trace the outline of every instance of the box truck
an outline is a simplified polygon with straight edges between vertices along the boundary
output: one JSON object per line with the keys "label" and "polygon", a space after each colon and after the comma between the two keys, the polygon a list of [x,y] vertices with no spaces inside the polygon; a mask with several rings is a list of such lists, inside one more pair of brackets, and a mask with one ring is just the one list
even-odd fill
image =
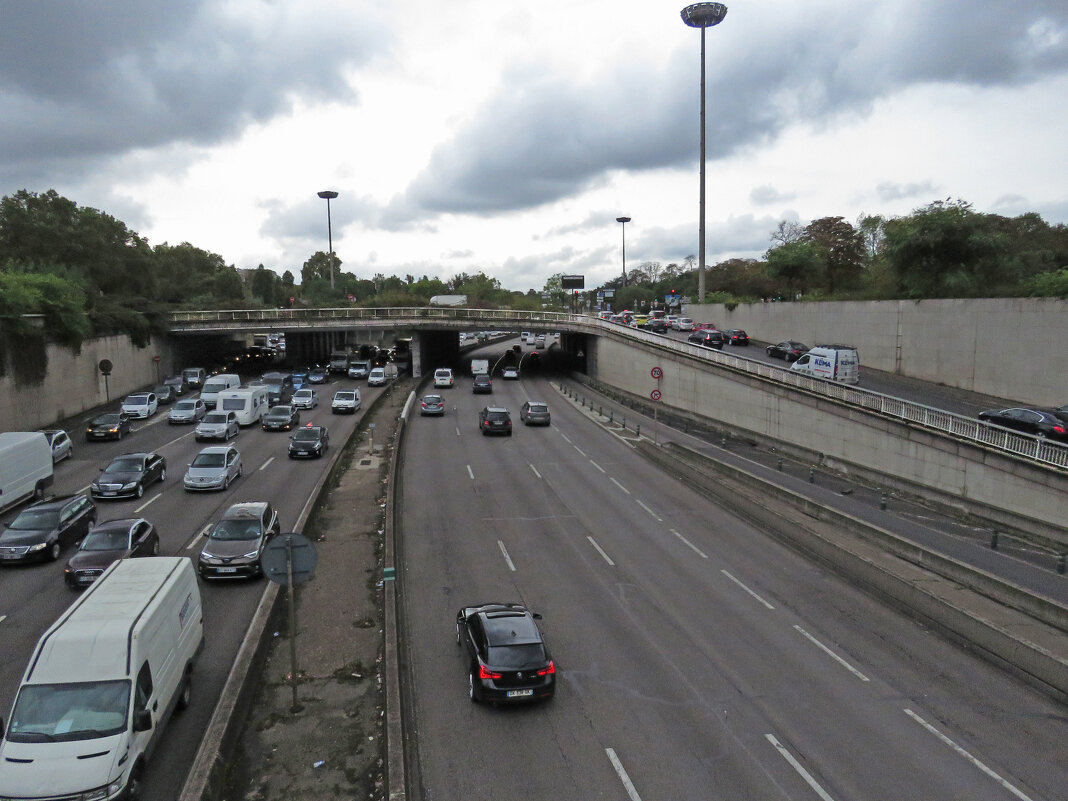
{"label": "box truck", "polygon": [[0,432],[0,510],[6,509],[30,497],[40,500],[44,497],[46,489],[52,485],[54,477],[51,447],[44,432]]}
{"label": "box truck", "polygon": [[0,798],[114,799],[140,796],[147,763],[173,711],[189,705],[194,665],[203,645],[203,615],[194,565],[187,557],[159,557],[117,561],[47,629],[35,646],[5,729],[0,722]]}

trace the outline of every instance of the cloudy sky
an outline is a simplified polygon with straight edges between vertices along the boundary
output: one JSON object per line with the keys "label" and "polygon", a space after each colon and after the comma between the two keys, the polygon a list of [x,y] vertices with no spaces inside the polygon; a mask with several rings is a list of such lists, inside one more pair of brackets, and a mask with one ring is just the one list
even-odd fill
{"label": "cloudy sky", "polygon": [[[540,288],[554,273],[581,274],[594,287],[622,270],[620,215],[627,215],[626,262],[680,262],[698,249],[700,32],[683,25],[678,4],[647,0],[543,0],[539,3],[475,0],[0,0],[0,194],[53,189],[76,202],[111,213],[154,244],[190,242],[238,266],[294,271],[316,250],[327,250],[326,205],[316,191],[332,188],[333,244],[346,272],[442,277],[482,270],[510,289]],[[778,221],[867,214],[898,215],[946,197],[965,199],[979,210],[1011,215],[1035,210],[1051,223],[1068,223],[1068,4],[1063,0],[807,0],[731,0],[726,18],[707,35],[708,157],[707,262],[762,254]]]}

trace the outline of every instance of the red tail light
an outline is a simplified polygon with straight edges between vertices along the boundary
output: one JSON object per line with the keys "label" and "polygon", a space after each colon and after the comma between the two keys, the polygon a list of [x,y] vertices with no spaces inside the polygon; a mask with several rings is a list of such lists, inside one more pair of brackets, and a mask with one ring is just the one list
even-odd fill
{"label": "red tail light", "polygon": [[1060,434],[1064,434],[1066,429],[1062,426],[1057,425],[1059,426],[1053,426],[1052,430],[1056,433]]}
{"label": "red tail light", "polygon": [[501,673],[488,670],[485,666],[481,665],[479,667],[479,679],[498,679],[503,677]]}
{"label": "red tail light", "polygon": [[549,665],[545,668],[537,671],[537,675],[541,676],[555,674],[555,666],[554,662],[550,659]]}

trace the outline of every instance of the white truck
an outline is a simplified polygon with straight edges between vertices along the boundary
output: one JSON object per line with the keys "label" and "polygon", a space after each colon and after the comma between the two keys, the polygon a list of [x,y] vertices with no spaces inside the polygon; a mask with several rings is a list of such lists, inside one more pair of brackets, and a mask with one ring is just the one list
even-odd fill
{"label": "white truck", "polygon": [[467,305],[468,300],[466,295],[438,295],[430,298],[429,305],[434,306],[462,307]]}
{"label": "white truck", "polygon": [[49,627],[35,647],[16,696],[6,730],[0,721],[0,798],[87,799],[140,798],[147,761],[173,711],[190,704],[193,669],[204,642],[202,605],[193,563],[186,557],[117,560]]}
{"label": "white truck", "polygon": [[815,346],[798,358],[791,366],[791,370],[820,379],[849,384],[858,384],[860,375],[860,360],[856,346],[837,344]]}
{"label": "white truck", "polygon": [[201,399],[209,410],[216,409],[219,393],[240,388],[241,380],[237,374],[223,374],[212,375],[207,378],[201,391]]}
{"label": "white truck", "polygon": [[51,447],[45,434],[41,432],[0,432],[0,510],[8,508],[29,497],[40,499],[44,497],[45,490],[53,484],[54,477]]}
{"label": "white truck", "polygon": [[471,359],[471,375],[489,375],[489,359]]}

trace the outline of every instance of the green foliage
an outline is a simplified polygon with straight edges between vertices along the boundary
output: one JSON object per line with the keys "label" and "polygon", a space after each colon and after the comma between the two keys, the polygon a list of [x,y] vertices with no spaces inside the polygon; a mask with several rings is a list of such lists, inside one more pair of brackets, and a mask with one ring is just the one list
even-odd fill
{"label": "green foliage", "polygon": [[46,336],[78,352],[84,338],[91,334],[91,325],[85,311],[85,292],[80,284],[55,275],[17,272],[5,270],[0,272],[0,375],[5,375],[9,363],[19,383],[41,383],[47,370]]}
{"label": "green foliage", "polygon": [[770,250],[767,256],[767,265],[770,275],[785,282],[791,296],[799,289],[804,290],[814,283],[824,266],[820,251],[812,242],[792,242]]}
{"label": "green foliage", "polygon": [[1068,269],[1061,269],[1054,272],[1042,273],[1031,278],[1029,282],[1030,290],[1029,294],[1041,297],[1047,297],[1068,298]]}

